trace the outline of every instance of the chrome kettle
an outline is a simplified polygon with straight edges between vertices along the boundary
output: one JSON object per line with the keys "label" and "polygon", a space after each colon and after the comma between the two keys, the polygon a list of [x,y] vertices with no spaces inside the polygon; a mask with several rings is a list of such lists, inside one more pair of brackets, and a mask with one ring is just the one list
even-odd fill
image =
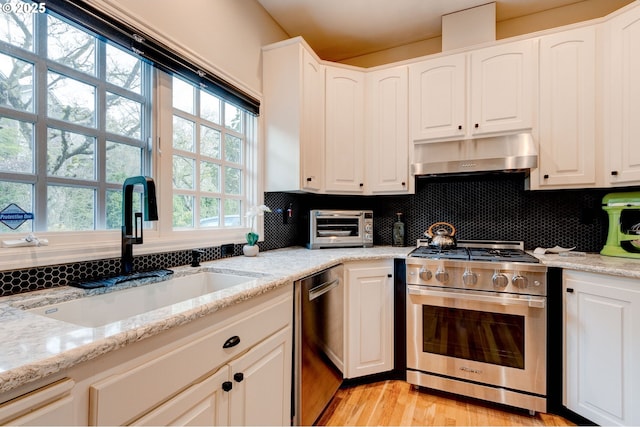
{"label": "chrome kettle", "polygon": [[428,230],[423,234],[430,239],[429,240],[428,246],[437,249],[444,250],[456,248],[457,244],[455,237],[456,230],[454,226],[446,222],[436,222],[430,226]]}

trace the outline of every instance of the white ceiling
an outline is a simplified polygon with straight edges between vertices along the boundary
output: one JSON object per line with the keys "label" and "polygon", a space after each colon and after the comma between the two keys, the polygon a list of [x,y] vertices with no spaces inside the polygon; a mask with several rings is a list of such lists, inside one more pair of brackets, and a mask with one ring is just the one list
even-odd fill
{"label": "white ceiling", "polygon": [[[441,35],[441,16],[450,13],[489,3],[492,0],[257,0],[290,37],[302,36],[320,57],[327,60],[338,61],[436,37]],[[571,4],[578,3],[583,0],[496,0],[496,18],[498,22]]]}

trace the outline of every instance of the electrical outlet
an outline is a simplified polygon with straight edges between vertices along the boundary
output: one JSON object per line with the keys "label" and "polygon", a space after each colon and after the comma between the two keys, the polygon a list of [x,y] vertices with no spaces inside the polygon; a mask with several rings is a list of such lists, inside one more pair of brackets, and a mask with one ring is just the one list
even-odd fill
{"label": "electrical outlet", "polygon": [[226,245],[221,245],[221,257],[224,257],[222,258],[233,256],[234,248],[234,244],[224,244]]}

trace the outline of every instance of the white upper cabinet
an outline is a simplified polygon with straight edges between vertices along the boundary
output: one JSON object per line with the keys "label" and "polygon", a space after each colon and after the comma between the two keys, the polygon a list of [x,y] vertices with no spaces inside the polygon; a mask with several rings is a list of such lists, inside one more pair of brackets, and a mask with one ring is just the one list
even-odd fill
{"label": "white upper cabinet", "polygon": [[412,192],[413,186],[409,179],[408,94],[408,67],[402,66],[367,73],[365,78],[366,82],[366,117],[365,136],[367,143],[365,154],[368,190],[371,194]]}
{"label": "white upper cabinet", "polygon": [[596,26],[589,26],[544,36],[540,40],[539,68],[540,76],[539,121],[539,169],[532,174],[532,186],[551,188],[587,187],[597,185],[596,147],[598,127],[596,112],[597,80]]}
{"label": "white upper cabinet", "polygon": [[640,77],[640,19],[640,9],[637,5],[613,18],[607,24],[607,37],[608,67],[605,71],[606,91],[608,95],[608,101],[605,110],[605,131],[607,146],[605,157],[607,164],[605,175],[609,184],[613,186],[632,185],[640,185]]}
{"label": "white upper cabinet", "polygon": [[531,129],[534,102],[535,68],[535,59],[532,39],[472,51],[470,55],[470,129],[466,132],[475,135],[480,135],[515,131]]}
{"label": "white upper cabinet", "polygon": [[304,190],[312,192],[322,192],[324,188],[324,147],[325,67],[306,48],[302,43],[295,40],[265,47],[263,51],[264,121],[264,131],[266,152],[265,161],[266,170],[265,191],[287,191]]}
{"label": "white upper cabinet", "polygon": [[535,86],[535,53],[532,40],[524,40],[481,49],[470,52],[430,59],[410,65],[410,101],[411,139],[415,142],[434,140],[464,139],[532,129]]}
{"label": "white upper cabinet", "polygon": [[325,112],[326,116],[325,139],[326,182],[325,187],[328,192],[340,193],[363,194],[365,190],[364,175],[364,94],[365,90],[364,73],[360,71],[335,67],[326,67],[326,103]]}
{"label": "white upper cabinet", "polygon": [[410,65],[411,139],[414,141],[438,139],[464,136],[466,125],[465,96],[466,84],[466,54],[458,54],[420,62]]}

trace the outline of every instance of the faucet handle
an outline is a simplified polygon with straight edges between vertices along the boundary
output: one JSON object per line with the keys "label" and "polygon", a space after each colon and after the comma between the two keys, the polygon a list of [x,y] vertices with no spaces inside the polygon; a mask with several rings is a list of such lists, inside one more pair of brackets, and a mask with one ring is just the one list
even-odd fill
{"label": "faucet handle", "polygon": [[203,253],[204,255],[204,250],[198,249],[193,249],[191,252],[192,259],[191,266],[194,267],[199,267],[200,265],[200,258]]}

